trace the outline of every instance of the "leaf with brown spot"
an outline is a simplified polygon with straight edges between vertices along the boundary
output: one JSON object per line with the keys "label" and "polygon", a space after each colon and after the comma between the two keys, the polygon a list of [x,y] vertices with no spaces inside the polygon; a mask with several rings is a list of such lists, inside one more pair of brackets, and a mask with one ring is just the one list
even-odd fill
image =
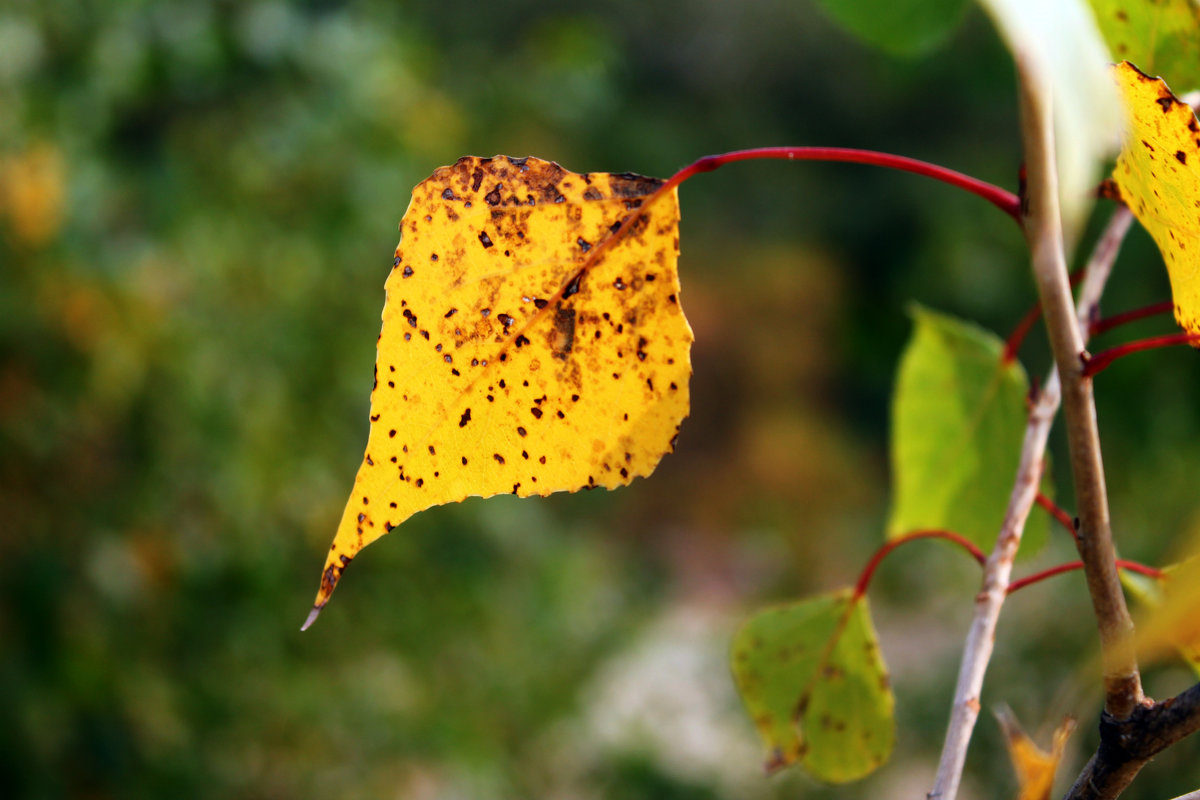
{"label": "leaf with brown spot", "polygon": [[746,621],[736,634],[732,648],[732,668],[742,699],[768,750],[767,770],[778,769],[799,762],[814,777],[834,784],[860,779],[882,765],[890,755],[894,741],[894,700],[865,597],[856,597],[849,588],[762,611]]}
{"label": "leaf with brown spot", "polygon": [[418,511],[471,496],[541,495],[593,486],[614,488],[651,473],[672,444],[689,406],[691,330],[680,307],[677,269],[678,205],[676,190],[657,192],[663,181],[629,174],[576,174],[540,159],[467,157],[440,169],[414,189],[387,284],[366,452],[324,568],[310,624],[329,598],[349,561],[363,548]]}
{"label": "leaf with brown spot", "polygon": [[1089,0],[1099,28],[1115,60],[1128,60],[1147,73],[1165,78],[1177,91],[1185,92],[1200,88],[1200,5],[1193,0]]}
{"label": "leaf with brown spot", "polygon": [[1127,62],[1115,66],[1116,79],[1124,96],[1128,118],[1123,147],[1113,173],[1121,198],[1155,240],[1167,266],[1175,307],[1175,319],[1188,333],[1200,333],[1200,123],[1191,108],[1177,99],[1162,81],[1148,76]]}
{"label": "leaf with brown spot", "polygon": [[1075,728],[1075,719],[1067,717],[1055,732],[1051,752],[1046,752],[1030,739],[1020,726],[1010,709],[1002,707],[996,711],[997,719],[1002,729],[1019,786],[1018,800],[1049,800],[1057,767],[1061,760],[1066,742]]}

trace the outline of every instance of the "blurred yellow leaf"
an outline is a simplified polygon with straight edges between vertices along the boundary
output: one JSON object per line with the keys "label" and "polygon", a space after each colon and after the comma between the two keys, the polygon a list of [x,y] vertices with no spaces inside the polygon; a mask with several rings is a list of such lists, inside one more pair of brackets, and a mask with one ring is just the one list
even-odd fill
{"label": "blurred yellow leaf", "polygon": [[1161,595],[1142,594],[1148,607],[1144,618],[1137,627],[1139,655],[1145,661],[1159,660],[1175,652],[1185,659],[1194,671],[1200,672],[1200,555],[1195,555],[1165,569],[1166,579],[1160,582]]}
{"label": "blurred yellow leaf", "polygon": [[1056,771],[1061,759],[1066,742],[1076,726],[1074,719],[1067,717],[1055,732],[1051,751],[1047,752],[1038,747],[1023,731],[1010,709],[1003,707],[997,710],[996,715],[1003,732],[1019,785],[1018,800],[1049,800]]}
{"label": "blurred yellow leaf", "polygon": [[[597,487],[615,488],[650,473],[672,445],[687,411],[692,333],[680,307],[677,261],[678,202],[674,189],[655,196],[663,181],[629,174],[574,174],[543,160],[468,157],[438,170],[414,190],[388,280],[366,452],[328,557],[310,623],[329,598],[349,561],[364,547],[425,507],[504,492],[524,496]],[[612,234],[653,195],[654,199],[619,238]]]}
{"label": "blurred yellow leaf", "polygon": [[1125,140],[1113,174],[1123,200],[1154,239],[1165,260],[1171,283],[1177,322],[1190,333],[1200,333],[1200,124],[1191,108],[1177,99],[1162,81],[1146,75],[1127,62],[1115,66],[1116,77],[1124,96],[1128,118]]}
{"label": "blurred yellow leaf", "polygon": [[13,154],[0,161],[0,211],[5,212],[9,218],[12,229],[17,239],[29,245],[37,246],[47,243],[60,229],[64,202],[64,172],[60,152],[52,145],[43,143],[32,147],[21,153]]}

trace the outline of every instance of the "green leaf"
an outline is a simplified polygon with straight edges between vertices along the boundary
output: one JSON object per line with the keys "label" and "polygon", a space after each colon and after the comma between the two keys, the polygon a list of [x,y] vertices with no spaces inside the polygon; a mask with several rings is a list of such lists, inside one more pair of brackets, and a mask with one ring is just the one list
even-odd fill
{"label": "green leaf", "polygon": [[835,22],[865,42],[893,55],[914,56],[927,52],[939,45],[957,28],[968,0],[896,0],[884,3],[870,3],[859,0],[819,0],[819,4]]}
{"label": "green leaf", "polygon": [[1113,137],[1121,123],[1119,98],[1109,74],[1110,58],[1092,13],[1083,0],[980,0],[1028,79],[1035,96],[1049,97],[1053,110],[1056,161],[1062,219],[1068,242],[1073,242],[1094,201],[1094,189],[1101,176],[1101,169],[1113,149]]}
{"label": "green leaf", "polygon": [[[889,538],[919,529],[944,529],[958,532],[985,549],[992,547],[1003,520],[1019,462],[1027,416],[1028,379],[1019,362],[1002,363],[1004,341],[969,323],[919,307],[913,309],[915,330],[901,362],[893,399],[891,452],[894,499],[887,531]],[[1023,553],[1034,552],[1046,538],[1049,524],[1046,515],[1034,513],[1029,516],[1022,545]]]}
{"label": "green leaf", "polygon": [[1178,93],[1200,88],[1200,5],[1193,0],[1158,0],[1154,3],[1143,0],[1089,0],[1101,32],[1115,59],[1130,61],[1145,73],[1160,76]]}
{"label": "green leaf", "polygon": [[855,598],[849,588],[763,611],[746,621],[735,637],[732,649],[733,673],[748,712],[757,727],[768,750],[767,769],[772,770],[798,762],[814,777],[835,784],[862,778],[887,761],[894,743],[893,697],[865,597]]}

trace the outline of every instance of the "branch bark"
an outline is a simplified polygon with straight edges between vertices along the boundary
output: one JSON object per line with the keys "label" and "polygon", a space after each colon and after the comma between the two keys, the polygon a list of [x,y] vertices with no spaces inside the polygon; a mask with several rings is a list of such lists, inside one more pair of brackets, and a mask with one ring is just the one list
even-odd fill
{"label": "branch bark", "polygon": [[[928,794],[930,799],[952,800],[957,794],[969,744],[979,712],[982,684],[993,648],[994,634],[1009,583],[1013,563],[1029,512],[1036,499],[1042,471],[1048,434],[1060,404],[1061,392],[1057,368],[1052,368],[1029,415],[1017,474],[1005,517],[993,551],[986,564],[982,590],[976,597],[975,611],[965,644],[948,728],[933,788]],[[1096,245],[1087,266],[1075,314],[1081,339],[1086,341],[1090,321],[1096,316],[1099,302],[1121,244],[1132,222],[1132,215],[1125,207],[1116,210]]]}
{"label": "branch bark", "polygon": [[1151,705],[1139,704],[1125,720],[1117,720],[1106,711],[1102,715],[1100,726],[1100,745],[1067,795],[1068,800],[1111,800],[1119,795],[1133,779],[1144,765],[1160,752],[1200,729],[1200,682],[1172,699]]}
{"label": "branch bark", "polygon": [[1047,91],[1019,60],[1022,134],[1026,163],[1028,206],[1024,225],[1032,256],[1032,264],[1062,390],[1062,398],[1079,521],[1078,544],[1100,636],[1105,690],[1105,712],[1116,721],[1126,720],[1144,700],[1133,641],[1133,624],[1126,605],[1115,562],[1105,481],[1091,380],[1082,374],[1086,355],[1068,284],[1063,234],[1059,208],[1050,97]]}

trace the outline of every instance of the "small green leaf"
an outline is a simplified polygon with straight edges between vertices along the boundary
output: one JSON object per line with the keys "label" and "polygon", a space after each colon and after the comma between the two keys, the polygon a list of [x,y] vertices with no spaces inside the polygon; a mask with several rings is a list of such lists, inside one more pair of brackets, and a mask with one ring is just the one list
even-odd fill
{"label": "small green leaf", "polygon": [[1089,0],[1102,35],[1116,60],[1128,60],[1144,72],[1161,77],[1178,93],[1200,88],[1200,5],[1193,0],[1157,0],[1151,3],[1144,0]]}
{"label": "small green leaf", "polygon": [[927,52],[939,45],[958,27],[968,0],[895,0],[885,3],[868,3],[861,0],[820,0],[819,4],[835,22],[865,42],[893,55],[914,56]]}
{"label": "small green leaf", "polygon": [[[991,547],[1003,521],[1020,458],[1027,415],[1028,379],[1019,362],[1002,363],[1004,341],[976,326],[917,306],[913,311],[916,329],[903,355],[893,399],[891,452],[894,499],[887,531],[890,538],[918,529],[944,529],[958,532],[985,549]],[[1049,528],[1046,515],[1036,512],[1029,516],[1022,545],[1023,554],[1034,552],[1045,540]]]}
{"label": "small green leaf", "polygon": [[849,588],[763,611],[746,621],[734,639],[732,651],[733,673],[748,712],[759,731],[768,750],[767,769],[777,769],[799,761],[810,774],[823,781],[841,783],[862,778],[887,761],[894,743],[894,700],[865,598],[855,598]]}

